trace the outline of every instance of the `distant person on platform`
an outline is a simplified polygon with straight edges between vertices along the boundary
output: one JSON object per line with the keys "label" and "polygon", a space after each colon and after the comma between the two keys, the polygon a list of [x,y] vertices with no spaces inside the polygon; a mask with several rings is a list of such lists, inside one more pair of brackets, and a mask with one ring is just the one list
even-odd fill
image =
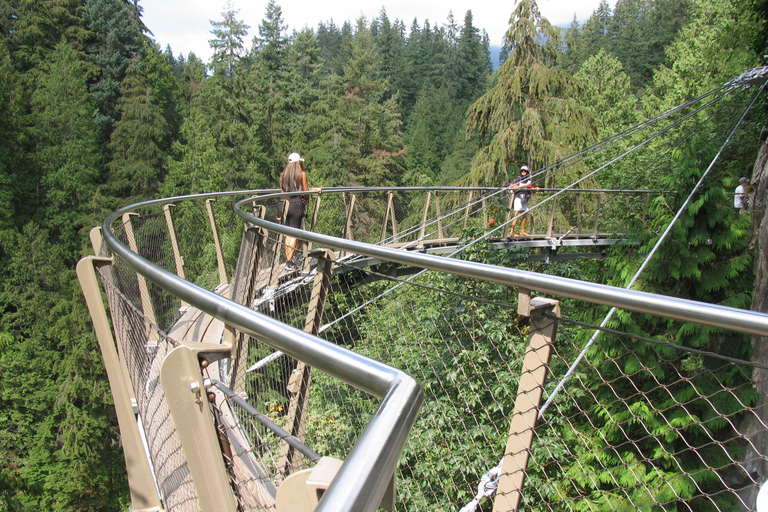
{"label": "distant person on platform", "polygon": [[[313,191],[321,194],[323,190],[319,188],[309,189],[306,172],[304,168],[304,160],[299,154],[294,152],[289,155],[287,164],[281,174],[279,179],[281,191],[286,192]],[[285,225],[293,228],[300,229],[305,212],[305,206],[309,199],[309,195],[293,195],[281,202],[280,216],[285,212],[285,200],[289,203],[285,221]],[[294,258],[300,244],[299,240],[293,237],[285,237],[285,243],[286,267],[293,270],[298,269],[298,265]]]}
{"label": "distant person on platform", "polygon": [[[520,175],[511,182],[509,187],[514,193],[513,205],[514,215],[514,219],[511,225],[510,237],[518,237],[515,233],[515,228],[519,219],[522,219],[520,232],[520,236],[530,236],[525,230],[531,194],[531,189],[533,189],[532,181],[529,174],[529,169],[527,165],[523,165],[520,171]],[[540,187],[534,187],[538,191]]]}
{"label": "distant person on platform", "polygon": [[739,210],[740,213],[743,214],[747,213],[746,206],[746,198],[749,193],[750,185],[748,178],[744,177],[739,179],[739,184],[735,190],[734,197],[734,208]]}

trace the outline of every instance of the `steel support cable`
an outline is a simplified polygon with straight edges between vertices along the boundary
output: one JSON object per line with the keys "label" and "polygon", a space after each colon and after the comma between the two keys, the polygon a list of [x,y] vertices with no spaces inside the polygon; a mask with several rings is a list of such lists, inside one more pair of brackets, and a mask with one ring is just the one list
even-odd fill
{"label": "steel support cable", "polygon": [[[768,82],[765,82],[756,94],[721,146],[719,150],[669,224],[626,287],[627,291],[632,288],[655,254],[683,213],[713,167],[738,128],[744,120],[765,88]],[[543,417],[544,413],[553,402],[556,397],[563,388],[576,368],[598,337],[601,332],[598,328],[566,372],[539,411],[539,417]],[[601,323],[599,328],[604,328],[618,308],[613,306]]]}
{"label": "steel support cable", "polygon": [[[558,169],[551,171],[550,175],[553,175],[574,164],[559,168],[557,168],[573,159],[581,160],[592,154],[611,146],[619,141],[631,135],[672,115],[676,114],[692,105],[728,87],[728,84],[724,84],[719,87],[655,116],[605,139],[542,168],[539,175],[552,169]],[[721,98],[730,93],[731,88],[713,101],[717,101]]]}
{"label": "steel support cable", "polygon": [[[711,119],[724,108],[732,104],[735,100],[739,98],[740,94],[731,97],[729,101],[722,104],[707,117],[702,123],[690,129],[672,146],[662,153],[662,155],[651,163],[642,171],[630,180],[629,185],[636,183],[640,179],[643,174],[647,174],[651,169],[664,159],[667,155],[690,139],[690,137],[700,129],[700,125]],[[583,223],[573,227],[566,233],[559,237],[557,241],[561,241]],[[716,101],[718,101],[726,95],[722,95],[700,109],[692,113],[694,114],[699,112]],[[619,190],[616,194],[610,198],[606,204],[617,198],[620,193],[625,192],[625,190]]]}
{"label": "steel support cable", "polygon": [[[423,225],[424,227],[433,225],[438,222],[451,216],[460,211],[473,206],[498,194],[502,193],[505,189],[500,189],[496,187],[489,187],[483,190],[489,193],[479,195],[478,198],[470,202],[468,201],[454,207],[447,212],[437,217],[431,218],[427,223]],[[418,224],[407,229],[380,242],[380,245],[384,245],[404,236],[406,236],[418,231],[422,228],[422,224]],[[419,242],[422,238],[420,238],[407,244],[402,248],[407,248]],[[442,227],[445,229],[460,221],[459,219]],[[435,233],[437,231],[431,231],[423,236],[426,237]]]}
{"label": "steel support cable", "polygon": [[721,360],[738,365],[747,366],[768,370],[768,365],[762,363],[744,360],[712,352],[684,346],[670,342],[656,339],[599,326],[563,317],[557,317],[545,312],[544,316],[552,320],[558,320],[570,324],[590,329],[598,330],[619,337],[624,337],[685,352]]}
{"label": "steel support cable", "polygon": [[211,379],[210,383],[219,389],[227,398],[246,411],[253,418],[275,434],[279,438],[304,455],[314,462],[320,460],[321,456],[301,442],[300,440],[286,431],[275,423],[267,416],[260,412],[218,380]]}
{"label": "steel support cable", "polygon": [[[140,274],[181,300],[266,344],[310,365],[381,400],[378,409],[358,438],[333,482],[325,493],[316,512],[374,511],[385,491],[403,447],[423,401],[423,392],[416,380],[399,370],[289,326],[195,285],[148,261],[125,246],[112,232],[111,225],[121,215],[139,208],[163,204],[173,200],[163,199],[135,204],[116,210],[105,219],[103,226],[104,240],[112,251]],[[252,197],[239,201],[237,205],[253,201]],[[218,196],[203,194],[190,197],[194,198]],[[221,193],[221,195],[235,195],[243,192]],[[266,222],[259,219],[255,224]]]}
{"label": "steel support cable", "polygon": [[[582,177],[566,187],[537,204],[532,210],[542,206],[567,191],[571,190],[577,185],[605,169],[617,161],[634,152],[676,127],[711,104],[720,99],[725,95],[721,95],[708,103],[687,114],[673,123],[652,135],[601,166]],[[451,257],[458,253],[491,236],[492,233],[506,226],[524,214],[520,214],[484,234],[455,252],[448,255]]]}
{"label": "steel support cable", "polygon": [[[589,155],[612,145],[626,137],[637,132],[687,108],[692,105],[726,88],[725,84],[716,89],[657,115],[643,122],[604,140],[545,167],[531,176],[532,180],[538,178],[538,182],[573,165],[562,166],[575,158],[577,163]],[[446,218],[463,208],[474,205],[485,199],[492,198],[508,189],[504,187],[485,195],[479,196],[477,200],[468,205],[467,203],[440,217],[431,219],[427,226],[432,225],[438,221]],[[677,126],[697,113],[731,93],[732,89],[728,89],[727,91],[682,118],[660,132],[664,133],[670,129]],[[417,225],[397,236],[407,235],[421,229],[421,225]],[[519,218],[522,214],[511,219],[508,223],[504,223],[500,227],[504,226]],[[556,171],[547,173],[547,169],[558,167]],[[420,239],[407,244],[405,248],[417,243]],[[458,219],[443,228],[449,227],[460,220]],[[533,206],[532,210],[540,206],[543,202]],[[614,160],[603,166],[599,170],[616,161]],[[425,234],[425,237],[432,235],[435,231]],[[562,190],[566,190],[574,186],[571,185]],[[392,240],[394,236],[387,239]]]}
{"label": "steel support cable", "polygon": [[[660,245],[684,210],[729,141],[765,87],[765,83],[755,96],[750,104],[706,170],[657,243],[629,284],[626,288],[630,289],[655,253]],[[484,474],[479,485],[477,494],[474,499],[462,508],[459,512],[474,512],[481,499],[493,495],[497,488],[502,469],[503,459],[496,466]],[[617,308],[613,307],[579,355],[538,412],[538,419],[542,419],[544,413],[575,370],[578,365],[609,320]]]}

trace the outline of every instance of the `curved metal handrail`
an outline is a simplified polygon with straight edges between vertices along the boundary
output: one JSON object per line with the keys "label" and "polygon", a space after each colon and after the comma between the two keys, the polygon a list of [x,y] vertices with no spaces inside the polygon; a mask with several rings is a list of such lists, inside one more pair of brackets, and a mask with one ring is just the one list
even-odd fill
{"label": "curved metal handrail", "polygon": [[620,308],[755,335],[768,336],[768,314],[696,301],[632,290],[528,271],[396,249],[343,239],[277,224],[252,215],[242,209],[243,203],[295,195],[291,193],[262,194],[258,197],[240,201],[235,204],[236,213],[246,221],[263,228],[342,251],[351,252],[392,262],[489,281],[541,292]]}
{"label": "curved metal handrail", "polygon": [[[374,510],[384,492],[423,400],[422,390],[415,380],[403,372],[286,325],[190,283],[137,255],[120,242],[110,227],[121,214],[178,201],[247,195],[235,204],[235,212],[245,221],[268,230],[344,251],[356,253],[397,263],[481,279],[551,294],[752,334],[768,336],[768,315],[745,310],[664,296],[525,271],[379,246],[296,229],[259,218],[243,210],[244,204],[294,195],[270,189],[199,194],[152,200],[124,207],[109,215],[103,225],[104,239],[109,248],[140,274],[177,297],[268,345],[381,399],[379,408],[353,448],[317,510]],[[469,190],[464,187],[382,187],[374,188],[349,187],[325,189],[323,193],[417,190]],[[492,187],[472,187],[476,190],[499,191]]]}
{"label": "curved metal handrail", "polygon": [[200,199],[241,194],[256,194],[263,191],[248,191],[217,194],[201,194],[148,201],[124,207],[110,214],[104,221],[103,234],[106,245],[136,271],[154,283],[187,303],[266,344],[372,395],[382,399],[380,406],[360,436],[316,510],[321,511],[372,511],[376,509],[395,469],[400,454],[423,401],[423,392],[416,380],[401,371],[284,324],[186,281],[139,256],[122,244],[112,232],[111,227],[117,217],[144,207],[160,205],[184,199]]}

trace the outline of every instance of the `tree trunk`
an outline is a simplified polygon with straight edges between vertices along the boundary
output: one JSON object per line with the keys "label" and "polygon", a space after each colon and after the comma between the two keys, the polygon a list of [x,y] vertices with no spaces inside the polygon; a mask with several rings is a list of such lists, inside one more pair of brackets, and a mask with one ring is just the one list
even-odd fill
{"label": "tree trunk", "polygon": [[[752,244],[755,248],[755,260],[754,271],[755,275],[753,300],[751,310],[768,313],[768,212],[766,208],[768,201],[768,139],[768,123],[761,132],[762,145],[758,155],[751,181],[753,192],[747,200],[747,205],[752,217],[753,235]],[[755,368],[753,372],[753,385],[760,395],[753,409],[754,414],[748,414],[742,426],[742,433],[748,442],[743,459],[743,470],[758,484],[745,488],[740,494],[748,509],[754,509],[759,486],[768,480],[768,462],[763,458],[768,452],[768,370]],[[752,361],[768,364],[768,337],[752,336],[753,353]]]}

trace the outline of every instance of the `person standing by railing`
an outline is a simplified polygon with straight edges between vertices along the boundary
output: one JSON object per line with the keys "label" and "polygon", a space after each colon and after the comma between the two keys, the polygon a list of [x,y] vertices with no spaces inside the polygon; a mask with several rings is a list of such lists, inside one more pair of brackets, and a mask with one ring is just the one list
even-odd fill
{"label": "person standing by railing", "polygon": [[738,211],[742,214],[746,213],[746,207],[745,200],[750,191],[750,186],[749,179],[745,177],[739,178],[739,184],[735,190],[734,195],[734,208],[740,210]]}
{"label": "person standing by railing", "polygon": [[[520,217],[522,219],[521,224],[520,236],[530,236],[525,230],[527,218],[527,212],[529,208],[529,203],[531,194],[530,189],[534,189],[529,173],[529,169],[527,165],[523,165],[520,171],[520,175],[511,182],[508,188],[514,192],[513,207],[514,215],[509,236],[514,237],[518,236],[515,232],[515,228]],[[535,187],[537,191],[540,187]]]}
{"label": "person standing by railing", "polygon": [[[294,152],[289,155],[287,164],[279,177],[281,192],[314,191],[321,195],[323,189],[317,188],[309,189],[306,172],[304,166],[304,160],[299,154]],[[300,229],[309,195],[294,195],[283,200],[288,200],[288,209],[285,221],[287,226]],[[299,240],[294,237],[285,237],[286,268],[295,270],[299,267],[294,258],[300,244]],[[284,204],[281,200],[281,216],[285,209]]]}

